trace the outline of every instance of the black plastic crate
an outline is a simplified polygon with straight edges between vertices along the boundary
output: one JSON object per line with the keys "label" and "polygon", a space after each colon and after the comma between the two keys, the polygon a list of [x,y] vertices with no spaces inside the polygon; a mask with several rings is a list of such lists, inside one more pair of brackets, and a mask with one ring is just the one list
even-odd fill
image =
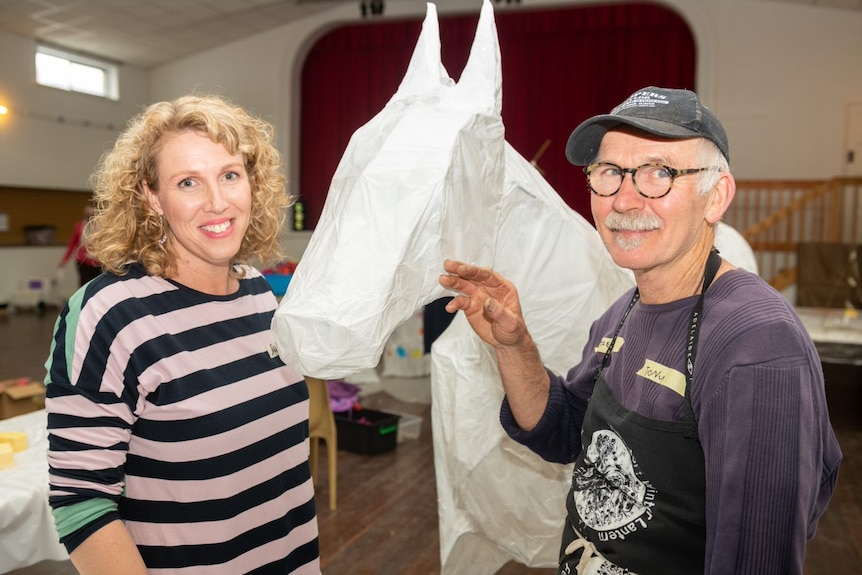
{"label": "black plastic crate", "polygon": [[334,413],[337,432],[338,448],[351,452],[366,455],[374,455],[394,449],[397,442],[399,415],[362,408],[362,409]]}

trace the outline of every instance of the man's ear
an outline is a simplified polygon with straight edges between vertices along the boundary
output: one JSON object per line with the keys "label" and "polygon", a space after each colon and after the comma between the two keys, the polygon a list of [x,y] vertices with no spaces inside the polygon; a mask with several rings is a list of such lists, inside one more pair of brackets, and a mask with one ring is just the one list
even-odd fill
{"label": "man's ear", "polygon": [[728,208],[735,195],[736,187],[734,177],[728,172],[722,172],[721,176],[711,192],[708,206],[704,217],[709,224],[713,225],[720,221]]}
{"label": "man's ear", "polygon": [[163,211],[161,208],[159,200],[158,195],[151,190],[145,181],[141,184],[145,196],[151,207],[159,216],[163,216]]}

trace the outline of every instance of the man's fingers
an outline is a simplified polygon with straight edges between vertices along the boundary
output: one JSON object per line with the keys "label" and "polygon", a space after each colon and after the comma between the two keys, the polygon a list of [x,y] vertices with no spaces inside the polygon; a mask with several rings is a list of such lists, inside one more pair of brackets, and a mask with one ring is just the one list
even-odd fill
{"label": "man's fingers", "polygon": [[482,267],[454,260],[444,260],[444,269],[452,276],[456,276],[472,282],[480,283],[488,287],[493,288],[499,287],[505,285],[505,280],[496,272],[490,268]]}
{"label": "man's fingers", "polygon": [[456,275],[441,275],[439,279],[440,286],[469,295],[476,292],[477,288],[471,281],[462,278]]}
{"label": "man's fingers", "polygon": [[447,303],[445,307],[446,311],[450,313],[454,313],[460,310],[465,310],[469,308],[471,301],[469,297],[463,296],[455,296],[452,300]]}
{"label": "man's fingers", "polygon": [[450,273],[454,273],[459,265],[463,265],[462,262],[446,259],[443,263],[444,270]]}

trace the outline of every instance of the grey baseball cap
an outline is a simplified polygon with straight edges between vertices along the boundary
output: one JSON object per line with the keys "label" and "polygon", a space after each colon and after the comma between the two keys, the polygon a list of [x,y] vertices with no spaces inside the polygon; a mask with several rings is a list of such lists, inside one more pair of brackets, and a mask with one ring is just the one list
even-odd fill
{"label": "grey baseball cap", "polygon": [[695,93],[689,90],[661,88],[650,86],[637,91],[607,114],[595,116],[584,121],[572,133],[567,142],[566,157],[572,164],[582,166],[594,160],[603,137],[610,130],[619,125],[627,125],[657,136],[673,139],[685,139],[702,137],[712,141],[729,162],[729,147],[726,133],[718,118],[700,101]]}

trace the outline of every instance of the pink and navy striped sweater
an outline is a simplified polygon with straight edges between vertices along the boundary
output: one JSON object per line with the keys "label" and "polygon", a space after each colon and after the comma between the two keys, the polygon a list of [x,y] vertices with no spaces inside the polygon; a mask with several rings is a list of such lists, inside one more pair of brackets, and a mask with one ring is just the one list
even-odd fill
{"label": "pink and navy striped sweater", "polygon": [[61,542],[71,551],[96,530],[118,518],[124,521],[151,573],[319,573],[318,530],[308,458],[308,392],[302,375],[285,366],[276,354],[269,325],[277,303],[267,283],[257,271],[248,267],[237,292],[227,296],[206,295],[160,277],[149,276],[134,264],[125,276],[104,274],[77,292],[59,315],[46,371],[51,504]]}

